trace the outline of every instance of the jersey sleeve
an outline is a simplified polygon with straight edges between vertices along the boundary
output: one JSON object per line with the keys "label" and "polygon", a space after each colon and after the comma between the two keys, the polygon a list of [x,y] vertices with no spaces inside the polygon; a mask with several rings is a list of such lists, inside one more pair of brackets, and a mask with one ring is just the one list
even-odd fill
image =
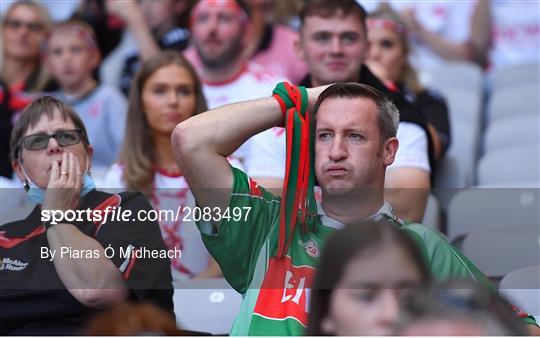
{"label": "jersey sleeve", "polygon": [[430,168],[428,150],[428,139],[424,130],[419,126],[413,123],[407,122],[400,122],[397,133],[397,137],[399,141],[399,147],[396,154],[394,162],[386,169],[389,170],[405,167],[410,168],[416,168],[430,172]]}
{"label": "jersey sleeve", "polygon": [[[122,213],[128,210],[132,212],[128,221],[118,221],[115,216],[115,220],[103,222],[96,230],[96,240],[106,249],[105,253],[118,268],[127,284],[130,290],[132,299],[140,301],[149,301],[171,313],[173,309],[172,297],[173,293],[169,254],[175,254],[171,251],[166,250],[157,221],[149,221],[145,219],[149,211],[153,210],[146,198],[140,193],[130,193],[120,193],[120,205]],[[113,218],[112,212],[108,217]]]}
{"label": "jersey sleeve", "polygon": [[201,232],[203,240],[210,253],[220,266],[227,281],[240,293],[244,293],[251,282],[257,262],[265,243],[272,242],[267,240],[273,227],[277,226],[279,219],[280,199],[261,187],[241,170],[231,167],[234,179],[228,210],[221,211],[223,216],[218,228],[209,222],[196,222]]}
{"label": "jersey sleeve", "polygon": [[[482,287],[495,291],[496,289],[489,279],[459,250],[452,245],[436,230],[417,224],[404,225],[403,230],[407,232],[418,245],[433,279],[437,280],[456,279],[466,279],[471,280]],[[533,316],[520,313],[520,318],[524,323],[537,325]],[[515,307],[514,311],[519,312]]]}

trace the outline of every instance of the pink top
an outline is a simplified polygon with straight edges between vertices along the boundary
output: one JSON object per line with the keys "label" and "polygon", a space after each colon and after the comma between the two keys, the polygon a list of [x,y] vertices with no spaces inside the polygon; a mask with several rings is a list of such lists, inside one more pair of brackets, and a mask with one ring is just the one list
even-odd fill
{"label": "pink top", "polygon": [[294,44],[299,38],[298,33],[285,26],[279,25],[273,25],[273,36],[269,47],[255,55],[252,59],[252,61],[276,72],[289,79],[294,83],[299,83],[308,73],[308,68],[304,61],[299,58],[296,53],[294,48]]}
{"label": "pink top", "polygon": [[[307,64],[296,55],[294,48],[294,42],[299,38],[297,33],[291,29],[280,25],[273,26],[273,35],[270,45],[265,50],[258,53],[250,60],[255,63],[264,68],[271,70],[282,77],[288,79],[293,83],[299,83],[308,73]],[[195,69],[199,71],[201,67],[201,62],[193,45],[192,45],[183,52],[187,60],[193,65]]]}

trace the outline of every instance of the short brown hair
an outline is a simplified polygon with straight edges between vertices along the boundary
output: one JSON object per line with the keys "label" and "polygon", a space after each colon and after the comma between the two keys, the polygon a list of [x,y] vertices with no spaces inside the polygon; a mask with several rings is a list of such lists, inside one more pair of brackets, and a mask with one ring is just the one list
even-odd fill
{"label": "short brown hair", "polygon": [[399,122],[399,112],[396,106],[382,93],[376,89],[367,85],[350,82],[345,82],[343,83],[337,83],[330,86],[323,91],[318,98],[314,110],[314,115],[315,117],[322,103],[329,98],[367,98],[372,100],[377,107],[377,116],[379,131],[381,135],[381,141],[396,136]]}
{"label": "short brown hair", "polygon": [[65,121],[70,120],[74,123],[75,127],[80,130],[83,143],[86,147],[90,144],[87,132],[83,122],[77,113],[69,106],[65,104],[60,100],[51,96],[43,96],[31,102],[23,111],[13,127],[10,140],[10,157],[11,161],[19,160],[20,148],[20,142],[26,131],[36,125],[43,115],[47,115],[48,118],[53,118],[55,110],[59,111]]}
{"label": "short brown hair", "polygon": [[366,23],[367,13],[363,7],[355,0],[305,0],[304,5],[299,14],[301,25],[303,27],[306,17],[311,16],[319,16],[324,18],[328,18],[337,15],[347,16],[352,14],[356,15],[363,29],[367,34]]}

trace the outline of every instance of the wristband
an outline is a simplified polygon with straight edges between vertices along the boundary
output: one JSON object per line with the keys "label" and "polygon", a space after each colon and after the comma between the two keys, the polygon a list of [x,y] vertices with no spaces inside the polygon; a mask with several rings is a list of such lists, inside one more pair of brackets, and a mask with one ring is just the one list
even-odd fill
{"label": "wristband", "polygon": [[273,96],[278,102],[281,108],[284,120],[286,119],[286,115],[289,110],[294,108],[298,111],[303,115],[303,113],[307,107],[307,92],[304,86],[294,86],[286,82],[282,82],[277,84],[273,91]]}
{"label": "wristband", "polygon": [[47,230],[59,223],[63,222],[61,221],[56,222],[53,224],[52,222],[51,224],[52,220],[49,220],[42,223],[42,224],[46,229]]}

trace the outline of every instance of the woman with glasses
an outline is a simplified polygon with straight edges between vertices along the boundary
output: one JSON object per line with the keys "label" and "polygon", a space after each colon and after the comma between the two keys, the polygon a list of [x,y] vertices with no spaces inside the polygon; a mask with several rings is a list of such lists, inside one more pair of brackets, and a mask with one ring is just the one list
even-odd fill
{"label": "woman with glasses", "polygon": [[43,91],[55,89],[53,83],[40,64],[40,47],[45,38],[46,33],[51,23],[50,18],[45,8],[33,1],[26,0],[16,2],[3,13],[0,32],[1,43],[0,58],[0,175],[11,179],[12,172],[9,157],[9,138],[16,113],[24,108],[32,99],[33,95],[28,93],[38,93]]}
{"label": "woman with glasses", "polygon": [[35,92],[48,91],[52,89],[50,79],[41,66],[40,48],[46,36],[48,30],[51,25],[51,19],[46,9],[36,2],[30,0],[16,1],[4,14],[2,20],[2,52],[1,73],[2,79],[10,88],[15,87],[20,90],[26,92]]}
{"label": "woman with glasses", "polygon": [[[23,219],[3,225],[0,232],[0,308],[10,310],[0,311],[0,335],[68,335],[76,333],[90,316],[100,309],[109,308],[127,299],[151,301],[172,314],[172,290],[169,258],[162,254],[166,252],[157,222],[137,218],[141,211],[148,213],[152,208],[141,193],[109,194],[96,190],[90,174],[93,153],[84,124],[72,109],[53,97],[45,96],[32,102],[21,114],[14,127],[10,140],[12,165],[17,176],[25,187],[29,199],[37,204],[33,211]],[[148,256],[146,252],[158,252],[159,256]]]}
{"label": "woman with glasses", "polygon": [[311,294],[307,335],[329,335],[350,336],[367,335],[372,336],[391,335],[399,317],[399,299],[428,281],[429,273],[419,250],[411,238],[392,221],[382,219],[380,220],[370,220],[335,232],[327,241],[322,253]]}

